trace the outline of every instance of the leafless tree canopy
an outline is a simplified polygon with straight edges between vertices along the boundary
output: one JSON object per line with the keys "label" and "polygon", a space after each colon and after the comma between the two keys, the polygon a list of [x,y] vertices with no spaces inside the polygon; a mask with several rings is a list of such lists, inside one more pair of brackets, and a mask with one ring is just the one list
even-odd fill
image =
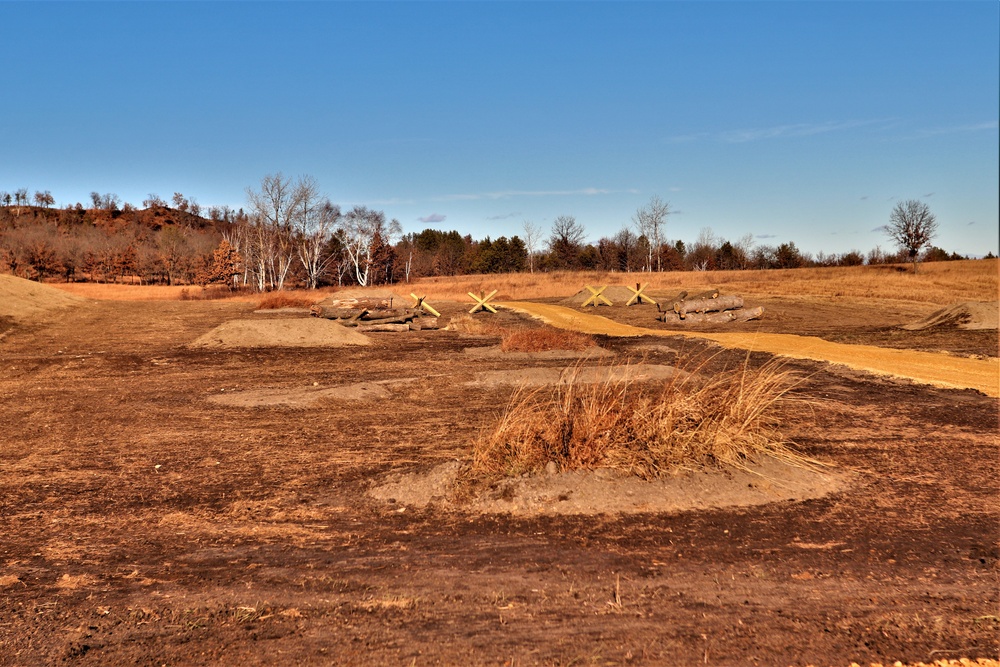
{"label": "leafless tree canopy", "polygon": [[652,271],[654,263],[657,271],[662,271],[662,256],[661,249],[665,239],[666,220],[670,212],[668,203],[663,201],[655,194],[647,205],[637,210],[633,220],[641,236],[645,236],[648,241],[647,271]]}
{"label": "leafless tree canopy", "polygon": [[915,200],[908,200],[896,204],[890,216],[890,221],[886,228],[886,232],[913,263],[915,269],[921,249],[928,245],[937,232],[937,223],[936,218],[925,203]]}

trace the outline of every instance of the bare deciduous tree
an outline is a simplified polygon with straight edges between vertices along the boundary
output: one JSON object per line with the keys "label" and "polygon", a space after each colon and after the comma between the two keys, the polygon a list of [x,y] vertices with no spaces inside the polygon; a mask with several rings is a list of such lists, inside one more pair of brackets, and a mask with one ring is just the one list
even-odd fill
{"label": "bare deciduous tree", "polygon": [[559,268],[576,268],[585,238],[585,231],[582,225],[576,221],[574,217],[564,215],[556,218],[553,223],[552,232],[548,242],[550,252]]}
{"label": "bare deciduous tree", "polygon": [[652,271],[655,257],[656,271],[662,271],[661,250],[665,237],[666,221],[670,212],[668,203],[661,200],[658,196],[654,195],[646,206],[639,208],[632,219],[637,228],[640,235],[646,236],[649,242],[647,262],[647,270]]}
{"label": "bare deciduous tree", "polygon": [[522,226],[524,237],[524,244],[528,255],[529,271],[533,274],[534,266],[534,258],[538,249],[538,245],[542,237],[542,228],[538,225],[530,221],[524,220]]}
{"label": "bare deciduous tree", "polygon": [[330,241],[341,215],[340,209],[321,194],[315,179],[309,176],[300,178],[295,185],[293,195],[295,207],[292,213],[294,222],[297,253],[305,273],[307,289],[315,289],[323,276],[335,258],[329,251]]}
{"label": "bare deciduous tree", "polygon": [[339,228],[345,251],[354,270],[356,280],[360,286],[368,286],[373,266],[373,256],[379,244],[389,244],[391,238],[400,234],[402,230],[400,223],[396,220],[386,223],[384,212],[371,210],[363,206],[356,206],[341,218]]}
{"label": "bare deciduous tree", "polygon": [[55,201],[50,191],[46,190],[44,191],[36,191],[34,195],[34,200],[37,206],[48,208],[53,205]]}
{"label": "bare deciduous tree", "polygon": [[897,203],[890,215],[890,223],[884,228],[887,234],[906,254],[913,264],[914,272],[916,272],[921,248],[926,247],[937,232],[937,223],[936,218],[925,203],[915,200],[909,200]]}
{"label": "bare deciduous tree", "polygon": [[274,289],[281,290],[296,255],[293,234],[293,219],[296,206],[295,189],[290,179],[286,178],[279,172],[262,178],[259,190],[247,189],[247,196],[251,212],[251,222],[254,227],[253,239],[255,256],[252,261],[255,265],[257,288],[262,291],[268,284]]}

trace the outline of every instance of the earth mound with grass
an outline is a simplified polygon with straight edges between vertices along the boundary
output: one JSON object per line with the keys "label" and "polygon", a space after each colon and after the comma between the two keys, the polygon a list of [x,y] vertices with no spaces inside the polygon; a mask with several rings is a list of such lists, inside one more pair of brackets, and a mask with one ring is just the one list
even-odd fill
{"label": "earth mound with grass", "polygon": [[0,274],[0,319],[9,319],[15,321],[24,321],[53,311],[83,303],[85,299],[75,296],[56,288],[10,275]]}
{"label": "earth mound with grass", "polygon": [[740,468],[712,468],[680,471],[676,474],[651,480],[642,480],[618,470],[606,469],[558,472],[553,466],[545,473],[503,479],[478,489],[465,489],[460,482],[467,473],[468,464],[458,461],[447,462],[424,472],[391,474],[368,492],[374,499],[403,508],[435,506],[444,509],[489,514],[510,514],[523,516],[669,513],[717,508],[760,505],[778,501],[801,501],[823,497],[847,487],[851,482],[851,475],[843,471],[811,465],[798,465],[765,456],[759,461]]}
{"label": "earth mound with grass", "polygon": [[959,303],[941,309],[922,319],[912,323],[900,326],[906,330],[923,330],[935,328],[954,328],[966,330],[996,330],[1000,325],[1000,317],[998,317],[998,301],[972,301]]}
{"label": "earth mound with grass", "polygon": [[328,320],[315,318],[291,318],[293,319],[233,320],[224,323],[198,338],[189,345],[193,348],[255,348],[278,347],[337,347],[357,345],[370,345],[370,340],[367,336]]}

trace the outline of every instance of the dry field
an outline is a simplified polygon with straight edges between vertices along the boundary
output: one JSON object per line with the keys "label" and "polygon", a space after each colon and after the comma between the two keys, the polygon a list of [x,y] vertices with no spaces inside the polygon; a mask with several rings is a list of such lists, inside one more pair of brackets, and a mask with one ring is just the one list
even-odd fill
{"label": "dry field", "polygon": [[[364,342],[302,312],[301,305],[324,295],[295,293],[256,313],[262,299],[179,300],[179,288],[38,285],[0,278],[0,665],[270,665],[279,661],[297,665],[830,665],[996,659],[1000,650],[1000,457],[998,399],[975,389],[947,388],[816,360],[723,346],[654,321],[653,306],[601,308],[597,313],[617,324],[656,330],[641,336],[567,336],[513,310],[475,315],[457,330],[370,334]],[[497,485],[488,504],[436,487],[435,472],[471,463],[474,443],[490,435],[525,381],[544,393],[547,382],[632,367],[629,382],[657,387],[657,377],[719,377],[736,369],[767,369],[776,361],[795,378],[790,401],[777,401],[764,430],[821,467],[700,469],[646,482],[612,474],[551,471]],[[898,328],[955,302],[997,300],[997,263],[982,261],[923,265],[917,275],[886,268],[654,276],[649,291],[658,296],[714,286],[766,308],[763,320],[700,330],[695,334],[798,335],[834,344],[995,363],[997,329],[967,330],[948,323],[913,331]],[[425,281],[395,291],[426,294],[447,320],[461,318],[471,305],[463,292],[499,289],[498,299],[559,306],[586,284],[631,284],[646,276],[537,275]],[[405,491],[429,488],[430,504],[408,500]],[[371,492],[403,479],[398,498]]]}

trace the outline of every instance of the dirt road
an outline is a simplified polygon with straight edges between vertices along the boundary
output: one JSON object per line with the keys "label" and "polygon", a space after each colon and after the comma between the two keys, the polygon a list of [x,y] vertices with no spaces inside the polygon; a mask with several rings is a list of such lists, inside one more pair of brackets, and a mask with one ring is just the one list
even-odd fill
{"label": "dirt road", "polygon": [[1000,358],[976,359],[937,353],[893,349],[864,345],[851,345],[827,341],[819,337],[772,333],[728,333],[667,331],[633,326],[558,305],[527,302],[509,302],[502,305],[540,318],[552,326],[588,333],[627,337],[648,335],[661,336],[683,335],[711,340],[725,347],[767,352],[791,358],[830,362],[877,374],[908,379],[944,388],[975,389],[993,397],[1000,397]]}

